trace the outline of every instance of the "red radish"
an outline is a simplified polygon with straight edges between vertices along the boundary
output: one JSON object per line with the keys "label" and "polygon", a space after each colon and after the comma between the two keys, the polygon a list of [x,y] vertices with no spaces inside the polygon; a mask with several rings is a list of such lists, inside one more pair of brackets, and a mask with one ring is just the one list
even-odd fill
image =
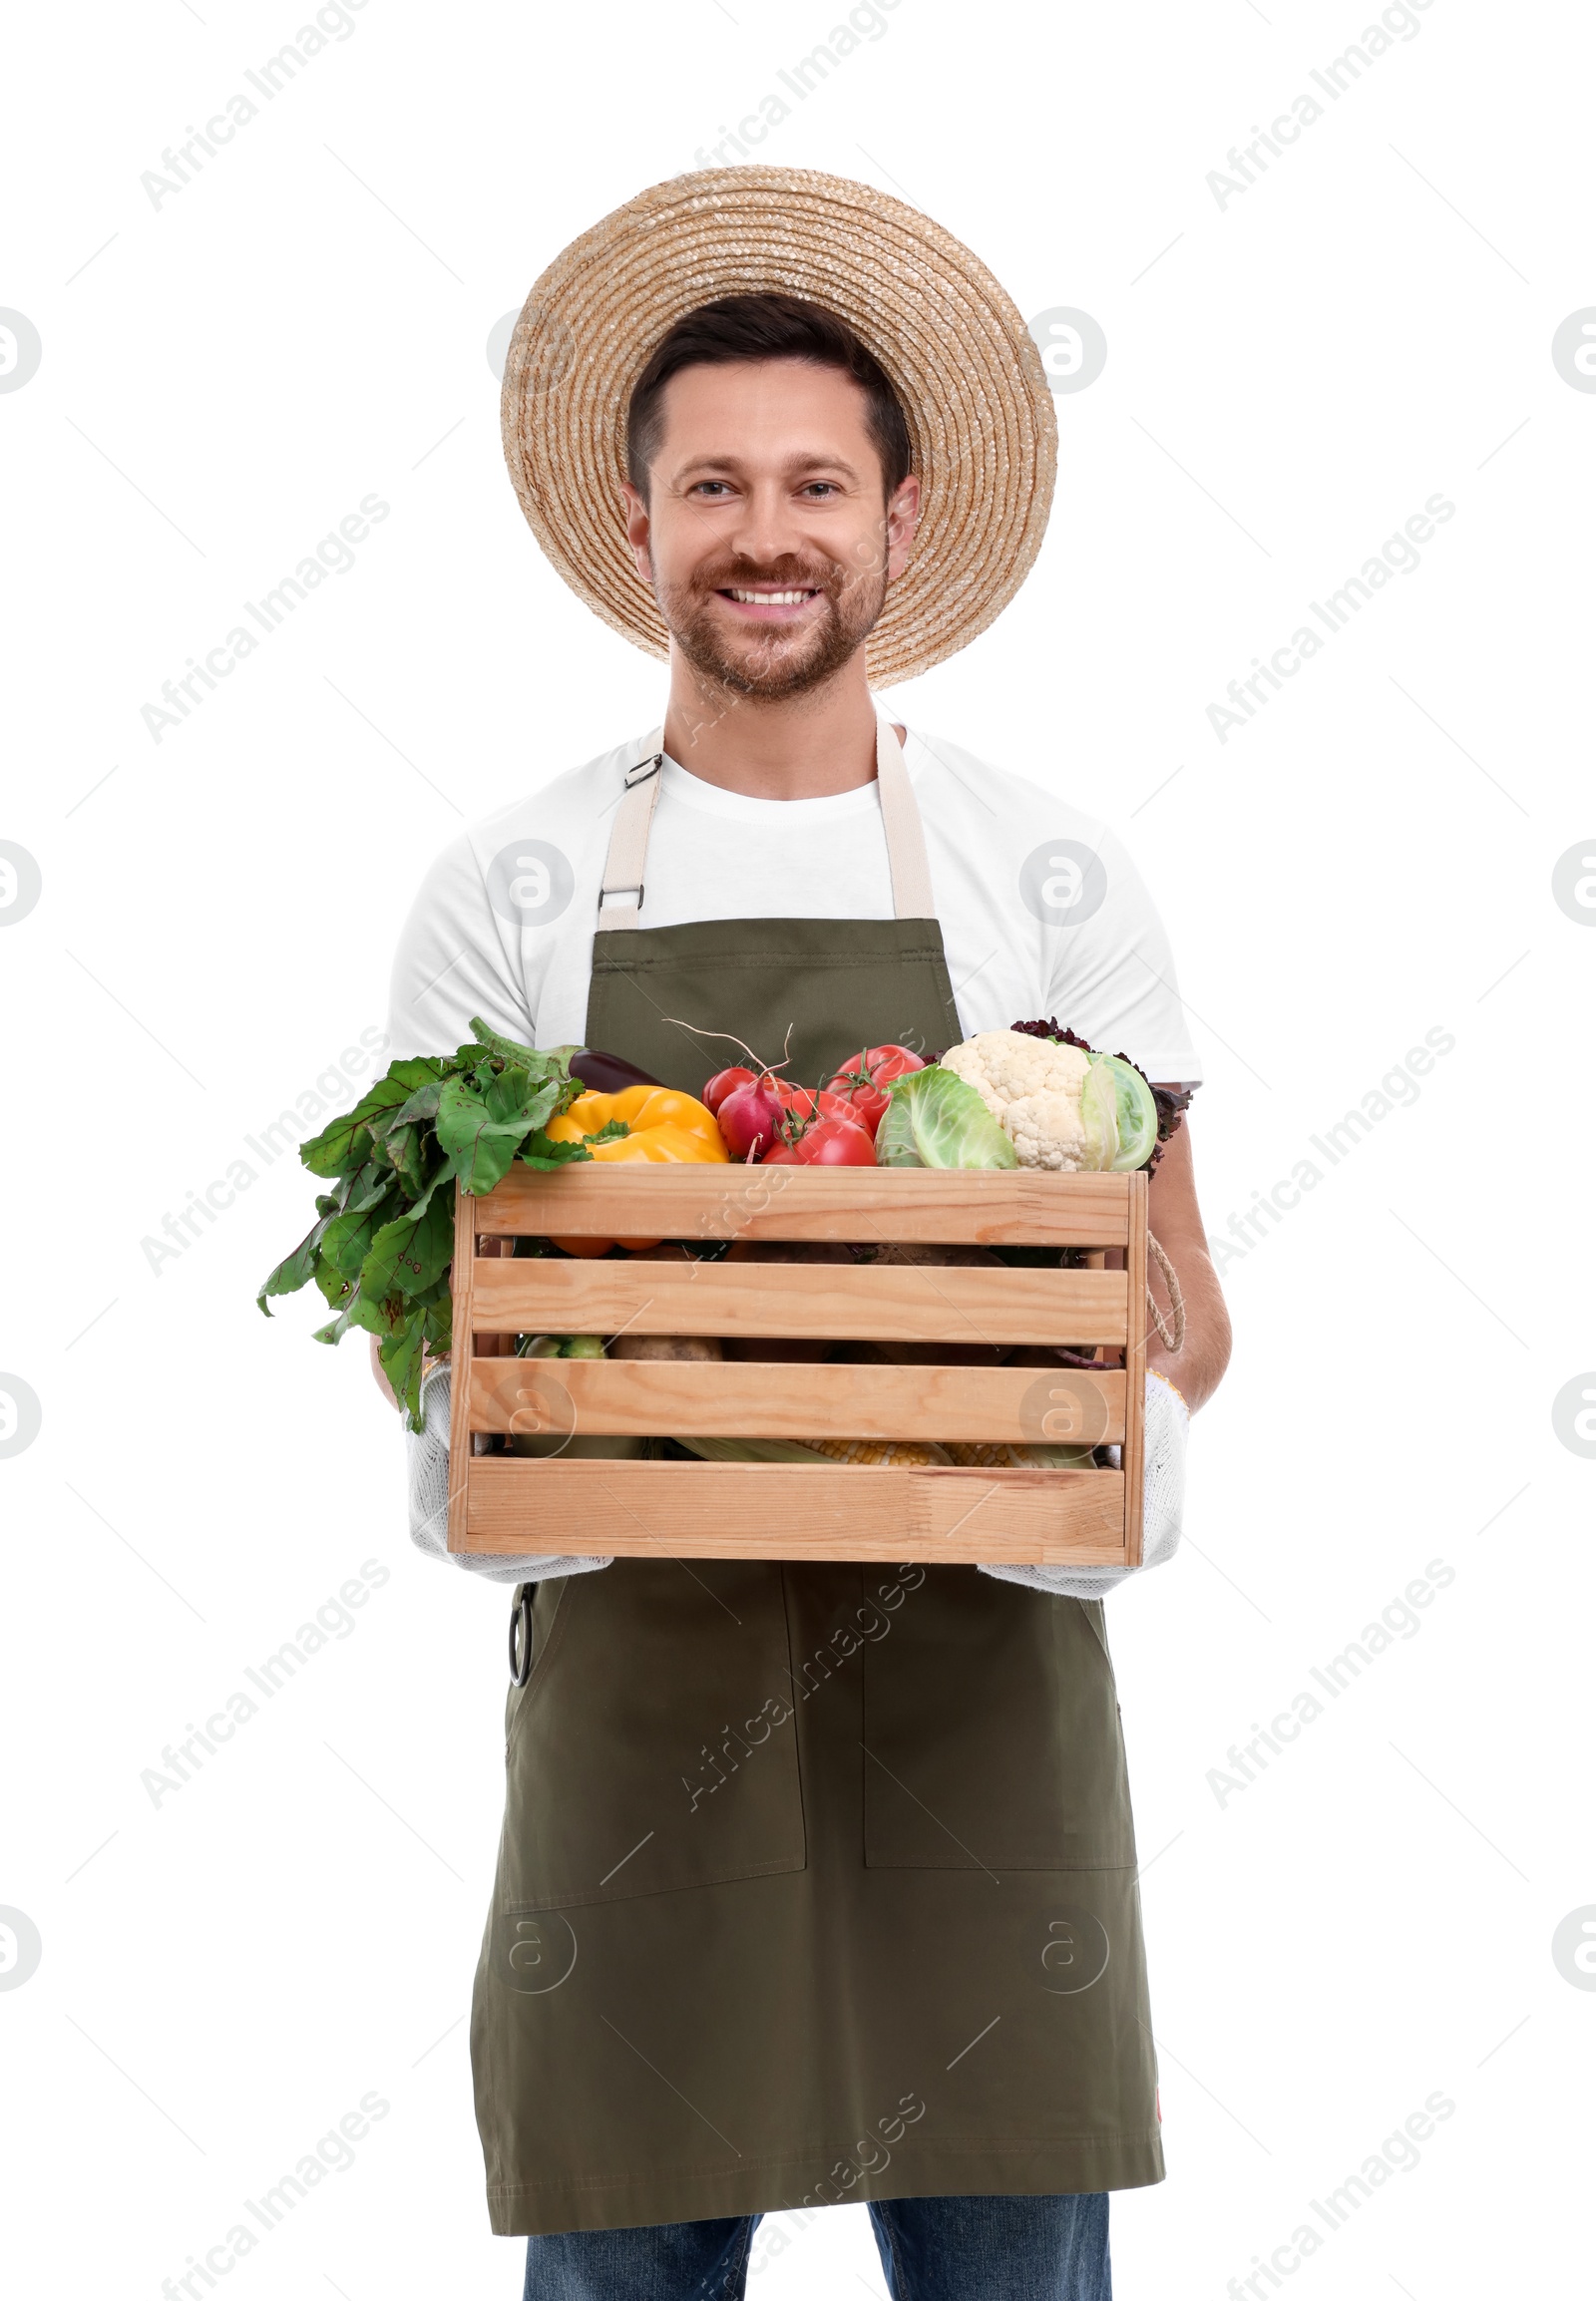
{"label": "red radish", "polygon": [[875,1166],[876,1162],[874,1142],[868,1128],[850,1118],[821,1117],[806,1131],[794,1148],[796,1163],[823,1165]]}
{"label": "red radish", "polygon": [[716,1073],[705,1085],[700,1098],[712,1113],[718,1115],[720,1105],[735,1088],[753,1081],[756,1074],[746,1066],[731,1066]]}
{"label": "red radish", "polygon": [[744,1161],[758,1155],[781,1137],[782,1105],[765,1081],[749,1076],[729,1091],[713,1114],[733,1160]]}

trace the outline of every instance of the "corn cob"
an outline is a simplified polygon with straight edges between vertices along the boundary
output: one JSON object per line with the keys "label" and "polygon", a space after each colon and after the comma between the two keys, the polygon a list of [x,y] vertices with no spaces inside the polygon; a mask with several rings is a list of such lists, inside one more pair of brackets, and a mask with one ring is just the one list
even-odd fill
{"label": "corn cob", "polygon": [[957,1466],[980,1467],[1025,1467],[1029,1458],[1023,1448],[1003,1442],[949,1442],[945,1448],[949,1461]]}
{"label": "corn cob", "polygon": [[957,1466],[987,1468],[1035,1468],[1088,1467],[1093,1465],[1092,1449],[1086,1446],[1016,1445],[1000,1442],[948,1442],[944,1448],[948,1461]]}
{"label": "corn cob", "polygon": [[814,1451],[838,1462],[859,1465],[923,1466],[948,1462],[950,1454],[935,1443],[910,1441],[848,1440],[824,1438],[812,1438],[805,1441]]}

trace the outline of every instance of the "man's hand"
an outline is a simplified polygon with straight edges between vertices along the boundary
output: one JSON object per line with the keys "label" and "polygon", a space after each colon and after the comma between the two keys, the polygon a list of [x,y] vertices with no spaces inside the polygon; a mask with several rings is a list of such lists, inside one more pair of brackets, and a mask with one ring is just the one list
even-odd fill
{"label": "man's hand", "polygon": [[[1148,1197],[1149,1227],[1174,1267],[1185,1303],[1186,1329],[1181,1350],[1172,1353],[1163,1345],[1148,1318],[1147,1369],[1167,1375],[1193,1412],[1214,1392],[1223,1376],[1231,1350],[1231,1325],[1219,1281],[1210,1258],[1196,1194],[1188,1113],[1165,1146],[1152,1176]],[[1169,1303],[1164,1278],[1149,1256],[1148,1283],[1168,1323]]]}

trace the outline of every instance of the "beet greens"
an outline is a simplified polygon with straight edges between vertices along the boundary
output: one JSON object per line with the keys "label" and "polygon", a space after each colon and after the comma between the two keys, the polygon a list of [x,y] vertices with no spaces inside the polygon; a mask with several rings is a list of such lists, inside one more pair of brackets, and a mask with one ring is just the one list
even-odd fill
{"label": "beet greens", "polygon": [[539,1169],[591,1158],[585,1145],[551,1141],[543,1129],[584,1090],[567,1065],[572,1048],[538,1051],[493,1032],[474,1016],[475,1039],[449,1057],[420,1056],[396,1060],[352,1108],[299,1148],[308,1171],[334,1186],[316,1199],[317,1223],[261,1285],[256,1304],[269,1317],[268,1298],[293,1293],[313,1281],[335,1314],[313,1339],[334,1344],[353,1327],[377,1336],[380,1361],[413,1429],[420,1430],[420,1386],[424,1355],[440,1355],[451,1343],[450,1268],[454,1245],[455,1182],[475,1197],[491,1191],[517,1160]]}

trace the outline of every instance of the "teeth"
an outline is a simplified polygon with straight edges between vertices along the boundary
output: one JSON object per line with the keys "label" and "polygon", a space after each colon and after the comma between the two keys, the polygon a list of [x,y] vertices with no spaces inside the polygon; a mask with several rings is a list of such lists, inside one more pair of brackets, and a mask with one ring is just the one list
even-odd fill
{"label": "teeth", "polygon": [[730,595],[739,602],[752,603],[800,603],[813,593],[806,589],[796,589],[777,591],[732,588]]}

